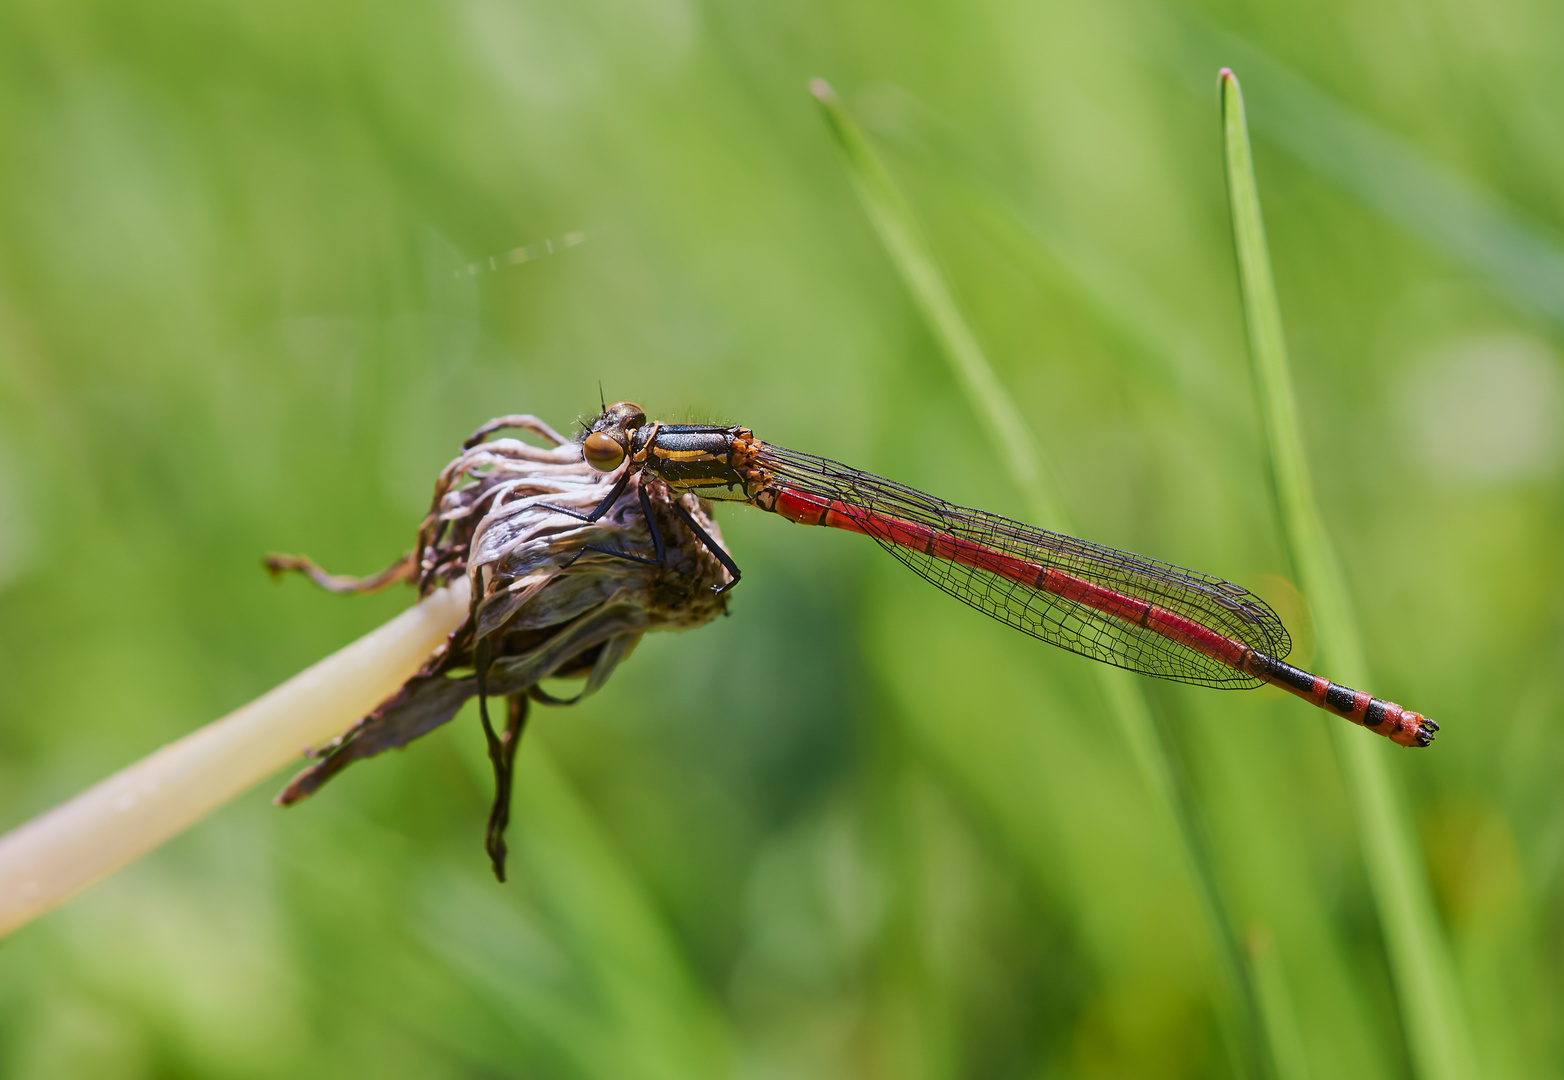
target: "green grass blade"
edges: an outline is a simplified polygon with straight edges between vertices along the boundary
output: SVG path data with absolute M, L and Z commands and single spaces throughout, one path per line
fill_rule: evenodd
M 1224 68 L 1220 80 L 1226 170 L 1242 296 L 1276 496 L 1285 539 L 1301 584 L 1312 605 L 1324 669 L 1353 687 L 1370 685 L 1360 636 L 1345 583 L 1316 504 L 1302 442 L 1276 291 L 1271 271 L 1240 88 L 1232 73 Z M 1388 948 L 1412 1059 L 1423 1080 L 1456 1080 L 1477 1075 L 1467 1022 L 1456 993 L 1449 953 L 1436 920 L 1426 873 L 1402 797 L 1387 773 L 1384 754 L 1405 752 L 1344 722 L 1330 724 L 1345 766 L 1371 884 Z
M 819 78 L 809 84 L 843 153 L 852 181 L 869 218 L 962 387 L 998 459 L 1006 465 L 1034 520 L 1050 528 L 1072 532 L 1050 465 L 1012 397 L 998 379 L 954 299 L 912 209 L 830 86 Z M 1193 875 L 1195 887 L 1215 939 L 1217 955 L 1234 1000 L 1235 1040 L 1247 1074 L 1267 1077 L 1275 1072 L 1250 977 L 1189 787 L 1179 769 L 1174 745 L 1156 722 L 1133 675 L 1102 665 L 1093 665 L 1103 696 L 1141 767 L 1169 805 Z
M 1261 108 L 1254 130 L 1262 138 L 1412 236 L 1469 268 L 1519 307 L 1543 317 L 1557 327 L 1564 326 L 1564 247 L 1556 230 L 1490 188 L 1443 163 L 1412 141 L 1385 129 L 1246 40 L 1194 15 L 1180 15 L 1164 41 L 1185 41 L 1184 48 L 1167 50 L 1166 62 L 1186 71 L 1199 60 L 1219 55 L 1242 66 L 1250 74 L 1253 98 Z
M 818 78 L 809 84 L 847 161 L 850 176 L 871 221 L 945 355 L 952 364 L 995 449 L 997 459 L 1005 463 L 1033 513 L 1056 526 L 1064 519 L 1051 477 L 1044 477 L 1043 457 L 1032 432 L 996 375 L 956 304 L 909 205 L 829 85 Z
M 1262 927 L 1251 927 L 1245 941 L 1253 972 L 1257 995 L 1269 1041 L 1275 1056 L 1277 1080 L 1309 1080 L 1310 1075 L 1284 971 L 1269 930 Z

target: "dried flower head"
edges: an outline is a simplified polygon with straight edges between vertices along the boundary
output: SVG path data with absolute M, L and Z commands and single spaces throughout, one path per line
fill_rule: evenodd
M 722 591 L 732 580 L 713 552 L 697 541 L 662 481 L 633 477 L 621 497 L 596 521 L 581 520 L 613 489 L 618 473 L 602 474 L 584 462 L 582 448 L 530 414 L 498 417 L 479 428 L 437 479 L 430 512 L 418 530 L 416 550 L 370 579 L 330 576 L 304 557 L 270 556 L 265 563 L 274 573 L 298 569 L 332 592 L 367 592 L 401 581 L 416 582 L 421 597 L 465 575 L 471 581 L 472 607 L 469 616 L 419 672 L 375 711 L 311 755 L 319 760 L 295 777 L 276 800 L 285 805 L 304 799 L 352 762 L 405 744 L 450 720 L 469 699 L 477 696 L 497 785 L 485 843 L 497 875 L 504 881 L 504 831 L 508 818 L 512 764 L 530 700 L 549 705 L 570 705 L 598 690 L 647 630 L 684 630 L 707 622 L 724 609 Z M 719 545 L 722 539 L 705 502 L 684 494 L 679 504 Z M 542 679 L 585 679 L 580 692 L 567 700 L 553 697 L 538 686 Z M 484 699 L 502 695 L 510 703 L 504 731 L 493 730 Z M 664 561 L 654 563 L 645 507 L 650 509 L 666 548 Z M 546 448 L 494 434 L 506 429 L 526 429 L 547 442 Z M 614 556 L 612 552 L 640 554 L 646 561 Z

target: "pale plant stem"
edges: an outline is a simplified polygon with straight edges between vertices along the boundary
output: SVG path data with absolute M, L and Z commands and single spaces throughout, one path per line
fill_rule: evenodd
M 298 757 L 303 749 L 329 740 L 380 705 L 420 668 L 468 614 L 469 584 L 464 577 L 250 703 L 160 749 L 68 801 L 0 837 L 0 937 L 43 914 L 167 840 Z

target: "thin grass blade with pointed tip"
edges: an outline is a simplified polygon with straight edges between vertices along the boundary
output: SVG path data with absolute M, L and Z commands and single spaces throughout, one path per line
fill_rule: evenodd
M 1311 600 L 1324 664 L 1356 686 L 1369 684 L 1365 654 L 1343 577 L 1316 503 L 1299 427 L 1279 307 L 1264 230 L 1240 87 L 1232 72 L 1224 68 L 1219 77 L 1226 170 L 1237 260 L 1253 368 L 1263 417 L 1275 493 L 1285 540 L 1303 590 Z M 1404 799 L 1386 771 L 1381 745 L 1344 725 L 1330 725 L 1343 760 L 1369 876 L 1389 952 L 1412 1060 L 1422 1080 L 1462 1080 L 1478 1075 L 1467 1023 L 1456 990 L 1448 949 L 1436 919 L 1426 871 L 1412 832 Z

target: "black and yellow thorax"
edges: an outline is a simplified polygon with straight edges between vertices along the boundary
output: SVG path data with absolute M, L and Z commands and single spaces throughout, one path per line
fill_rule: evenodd
M 675 491 L 692 492 L 705 499 L 748 501 L 764 489 L 765 479 L 755 460 L 761 445 L 748 428 L 732 426 L 663 424 L 654 422 L 633 430 L 629 454 L 632 464 L 652 472 Z

